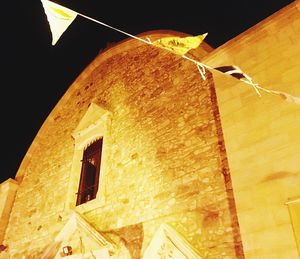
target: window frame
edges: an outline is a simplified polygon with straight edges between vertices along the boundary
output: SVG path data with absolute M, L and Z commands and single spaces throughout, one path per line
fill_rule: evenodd
M 64 209 L 65 211 L 74 210 L 80 213 L 84 213 L 90 210 L 104 206 L 106 199 L 106 193 L 107 179 L 105 176 L 108 170 L 108 163 L 110 155 L 110 148 L 109 148 L 111 140 L 111 120 L 112 116 L 111 112 L 100 107 L 97 104 L 91 103 L 74 130 L 71 135 L 74 140 L 74 151 L 68 178 L 68 190 Z M 86 147 L 94 141 L 102 137 L 102 148 L 101 161 L 99 168 L 98 190 L 95 198 L 87 202 L 77 205 L 77 194 L 81 175 L 83 154 Z
M 99 188 L 99 180 L 101 172 L 100 170 L 103 145 L 103 137 L 100 137 L 88 145 L 83 151 L 82 159 L 81 172 L 77 195 L 76 206 L 78 206 L 91 200 L 95 199 Z M 93 184 L 92 185 L 86 186 L 87 184 L 87 180 L 90 179 L 88 175 L 89 171 L 88 167 L 90 164 L 95 167 L 95 176 L 93 180 L 92 179 Z M 94 164 L 89 162 L 89 159 L 95 159 L 95 166 Z M 87 196 L 81 194 L 88 192 Z M 89 196 L 89 192 L 92 192 L 91 196 Z M 92 188 L 92 190 L 88 189 Z

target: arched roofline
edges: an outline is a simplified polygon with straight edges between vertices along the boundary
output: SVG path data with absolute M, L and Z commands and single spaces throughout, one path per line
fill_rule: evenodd
M 108 59 L 113 56 L 137 47 L 145 45 L 146 43 L 132 37 L 129 37 L 110 46 L 104 49 L 100 50 L 99 54 L 86 67 L 78 76 L 70 86 L 65 93 L 57 103 L 53 109 L 43 123 L 31 144 L 24 157 L 22 161 L 16 174 L 15 179 L 20 183 L 22 180 L 27 166 L 30 162 L 31 157 L 39 143 L 39 138 L 44 132 L 46 128 L 47 123 L 55 118 L 59 110 L 69 99 L 76 90 L 82 85 L 79 83 L 86 79 L 92 72 L 96 68 L 102 63 Z M 150 39 L 152 42 L 160 38 L 164 37 L 175 36 L 181 37 L 194 36 L 189 34 L 177 31 L 171 30 L 152 30 L 145 32 L 141 33 L 133 36 L 141 38 L 145 40 Z M 204 41 L 200 46 L 205 52 L 209 52 L 213 50 L 211 46 Z

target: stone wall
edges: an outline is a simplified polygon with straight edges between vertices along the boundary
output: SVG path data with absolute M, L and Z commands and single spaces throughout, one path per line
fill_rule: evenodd
M 298 258 L 297 249 L 292 226 L 286 202 L 300 195 L 300 169 L 299 164 L 300 142 L 299 131 L 300 127 L 299 104 L 287 102 L 278 95 L 261 91 L 262 97 L 258 96 L 252 87 L 217 71 L 213 73 L 227 152 L 233 185 L 245 254 L 246 258 Z M 213 67 L 228 65 L 237 65 L 263 87 L 284 92 L 300 97 L 300 61 L 298 57 L 300 52 L 300 2 L 296 1 L 212 52 L 203 58 L 203 62 Z
M 74 150 L 74 143 L 72 133 L 92 102 L 112 113 L 111 133 L 106 143 L 110 159 L 104 162 L 108 169 L 105 175 L 105 204 L 83 212 L 85 218 L 100 232 L 113 240 L 117 239 L 124 243 L 133 258 L 139 258 L 153 237 L 154 233 L 162 223 L 168 223 L 190 243 L 203 258 L 222 258 L 243 257 L 231 185 L 211 74 L 207 73 L 207 80 L 203 81 L 194 64 L 166 51 L 139 43 L 135 40 L 129 40 L 100 54 L 76 80 L 51 113 L 39 132 L 22 163 L 16 178 L 22 180 L 12 212 L 5 240 L 11 255 L 39 255 L 46 246 L 51 243 L 68 218 L 67 193 Z M 149 37 L 164 36 L 168 34 L 148 34 Z
M 6 228 L 8 224 L 11 211 L 14 201 L 16 192 L 18 187 L 18 183 L 14 180 L 10 178 L 10 179 L 7 180 L 0 184 L 0 245 L 1 245 L 5 235 Z

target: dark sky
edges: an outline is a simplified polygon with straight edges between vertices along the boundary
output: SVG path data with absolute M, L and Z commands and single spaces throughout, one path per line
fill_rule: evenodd
M 1 170 L 0 183 L 10 177 L 14 178 L 20 164 L 34 138 L 42 124 L 63 94 L 81 72 L 109 42 L 117 42 L 126 38 L 125 35 L 86 19 L 78 16 L 61 37 L 55 46 L 51 46 L 51 33 L 43 7 L 39 0 L 33 1 L 18 1 L 11 0 L 1 3 L 2 14 L 1 31 L 2 56 L 1 113 L 2 140 L 1 145 Z M 151 30 L 157 30 L 170 29 L 194 35 L 198 35 L 207 32 L 206 42 L 213 47 L 217 47 L 251 27 L 293 1 L 289 0 L 240 0 L 214 1 L 210 0 L 186 1 L 175 0 L 169 1 L 164 0 L 156 1 L 118 1 L 86 0 L 74 1 L 63 0 L 55 2 L 134 35 Z

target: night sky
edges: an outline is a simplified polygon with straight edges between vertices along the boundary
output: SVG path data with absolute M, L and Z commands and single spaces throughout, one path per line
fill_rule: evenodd
M 107 44 L 125 39 L 127 36 L 79 16 L 73 22 L 54 46 L 51 45 L 51 32 L 41 1 L 11 1 L 1 3 L 2 17 L 1 28 L 2 59 L 1 94 L 1 138 L 1 170 L 0 183 L 9 178 L 14 178 L 20 164 L 30 145 L 44 121 L 64 93 L 80 73 L 96 56 L 101 49 L 105 48 Z M 198 35 L 208 32 L 205 42 L 216 48 L 292 2 L 291 0 L 236 0 L 220 1 L 204 0 L 192 1 L 139 1 L 135 3 L 131 1 L 114 1 L 90 0 L 70 1 L 55 1 L 55 2 L 107 24 L 134 35 L 152 30 L 173 30 L 194 35 Z

